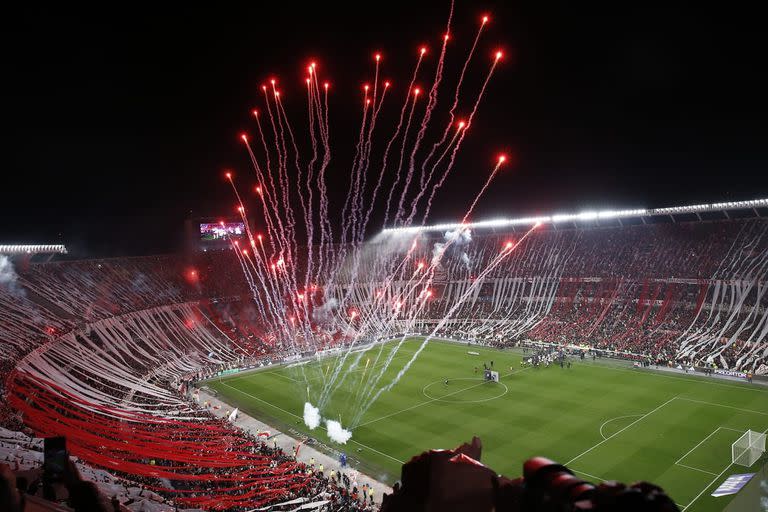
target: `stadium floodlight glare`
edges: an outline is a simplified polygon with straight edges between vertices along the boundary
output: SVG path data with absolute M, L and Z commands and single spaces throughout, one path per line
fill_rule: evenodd
M 748 430 L 736 441 L 732 445 L 732 463 L 748 467 L 753 465 L 762 455 L 765 451 L 766 438 L 766 434 Z
M 0 246 L 0 254 L 12 255 L 21 254 L 67 254 L 67 248 L 62 244 L 4 244 Z
M 744 209 L 764 208 L 768 207 L 768 199 L 758 199 L 742 201 L 669 207 L 654 209 L 640 209 L 585 211 L 570 214 L 566 213 L 543 216 L 506 219 L 496 219 L 467 223 L 444 223 L 428 226 L 415 226 L 391 228 L 385 228 L 381 234 L 391 235 L 413 234 L 423 232 L 448 231 L 463 227 L 469 229 L 475 229 L 509 227 L 522 225 L 527 226 L 546 223 L 551 224 L 566 222 L 584 222 L 605 219 L 633 218 L 663 215 L 670 215 Z

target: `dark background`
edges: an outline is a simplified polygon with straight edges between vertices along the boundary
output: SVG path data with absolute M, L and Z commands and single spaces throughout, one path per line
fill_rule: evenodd
M 2 202 L 0 206 L 0 242 L 65 242 L 78 257 L 169 252 L 180 248 L 185 218 L 230 214 L 235 202 L 221 175 L 224 168 L 233 168 L 244 186 L 249 175 L 238 133 L 256 128 L 248 114 L 261 100 L 259 87 L 269 76 L 278 75 L 287 105 L 293 102 L 298 126 L 304 104 L 303 71 L 310 56 L 317 59 L 322 73 L 332 81 L 331 122 L 336 151 L 330 187 L 345 193 L 355 123 L 359 118 L 360 83 L 371 79 L 373 51 L 382 50 L 384 75 L 394 81 L 393 96 L 403 92 L 421 43 L 431 48 L 421 83 L 428 87 L 450 4 L 413 2 L 363 3 L 356 9 L 326 1 L 310 7 L 288 2 L 253 3 L 247 8 L 220 5 L 147 7 L 126 3 L 99 8 L 35 6 L 4 14 L 2 42 Z M 460 2 L 456 9 L 449 54 L 462 60 L 483 12 L 493 16 L 470 71 L 475 80 L 485 75 L 492 51 L 501 46 L 508 55 L 494 77 L 465 146 L 430 218 L 434 221 L 457 220 L 481 186 L 499 149 L 515 153 L 517 163 L 500 175 L 478 207 L 475 218 L 572 211 L 595 207 L 647 207 L 768 197 L 765 46 L 759 15 L 724 4 L 717 8 L 583 7 L 578 2 Z M 401 95 L 388 107 L 399 113 Z M 452 88 L 446 85 L 443 98 L 452 97 Z

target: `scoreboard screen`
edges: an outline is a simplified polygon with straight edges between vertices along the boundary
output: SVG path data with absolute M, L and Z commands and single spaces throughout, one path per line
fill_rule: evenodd
M 229 236 L 229 238 L 238 239 L 245 237 L 245 226 L 243 222 L 220 222 L 218 223 L 200 223 L 200 240 L 204 242 L 209 242 L 226 241 Z

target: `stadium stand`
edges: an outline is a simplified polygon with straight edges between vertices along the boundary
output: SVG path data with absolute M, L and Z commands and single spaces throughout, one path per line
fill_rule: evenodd
M 270 361 L 272 347 L 261 340 L 258 322 L 251 305 L 235 298 L 185 302 L 185 298 L 201 296 L 200 283 L 186 281 L 182 259 L 162 257 L 49 263 L 31 266 L 20 274 L 12 287 L 0 287 L 0 303 L 4 304 L 0 329 L 2 367 L 7 377 L 3 383 L 0 422 L 3 429 L 2 459 L 20 472 L 39 465 L 42 455 L 38 436 L 65 435 L 70 453 L 77 457 L 83 478 L 97 483 L 102 492 L 133 510 L 210 509 L 236 509 L 301 498 L 344 503 L 345 510 L 370 507 L 361 501 L 351 509 L 352 495 L 343 484 L 315 472 L 263 441 L 214 416 L 186 392 L 189 379 L 235 366 Z M 207 294 L 220 296 L 226 288 L 220 281 Z M 216 265 L 217 275 L 223 275 L 228 267 Z M 219 263 L 228 261 L 227 254 L 219 253 Z M 206 273 L 204 279 L 216 279 Z
M 768 276 L 768 222 L 763 218 L 555 230 L 545 229 L 535 233 L 477 286 L 456 310 L 453 305 L 471 288 L 480 269 L 485 268 L 507 240 L 514 239 L 515 233 L 475 236 L 471 244 L 451 248 L 458 254 L 444 260 L 435 273 L 432 298 L 415 330 L 428 333 L 440 323 L 438 335 L 463 339 L 477 339 L 500 347 L 527 340 L 587 346 L 651 359 L 660 363 L 693 363 L 762 374 L 768 372 L 768 321 L 765 283 Z M 351 293 L 361 305 L 371 300 L 371 284 L 359 282 Z M 434 250 L 443 240 L 438 238 L 426 247 Z M 419 256 L 427 261 L 432 255 L 424 251 Z

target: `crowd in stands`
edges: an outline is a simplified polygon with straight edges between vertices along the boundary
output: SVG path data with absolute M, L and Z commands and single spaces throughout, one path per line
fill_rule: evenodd
M 221 298 L 246 296 L 250 295 L 251 291 L 243 277 L 243 272 L 239 261 L 232 251 L 228 250 L 200 252 L 185 258 L 186 282 L 190 285 L 189 289 L 199 297 L 212 298 Z
M 602 349 L 638 354 L 663 362 L 715 365 L 720 368 L 768 372 L 768 245 L 768 222 L 764 219 L 739 220 L 558 230 L 542 229 L 528 236 L 517 249 L 493 265 L 507 240 L 515 240 L 515 234 L 478 236 L 453 254 L 446 250 L 431 283 L 429 301 L 414 314 L 419 297 L 415 297 L 412 307 L 398 309 L 398 329 L 427 333 L 436 328 L 441 335 L 451 332 L 465 339 L 478 338 L 501 346 L 527 339 L 561 343 L 584 344 Z M 362 282 L 344 287 L 337 296 L 352 295 L 358 309 L 373 301 L 371 283 Z M 440 246 L 440 238 L 418 246 L 421 253 L 413 256 L 414 262 L 431 260 L 429 250 Z M 408 285 L 397 281 L 392 287 L 398 292 Z
M 710 279 L 724 272 L 724 261 L 745 249 L 754 254 L 764 253 L 768 244 L 765 238 L 766 223 L 764 219 L 750 219 L 710 222 L 692 222 L 669 224 L 653 224 L 618 227 L 599 227 L 584 229 L 539 229 L 526 238 L 488 277 L 543 277 L 556 266 L 561 276 L 585 276 L 603 278 L 693 279 Z M 446 269 L 451 280 L 476 275 L 505 247 L 506 242 L 520 238 L 522 234 L 507 233 L 482 236 L 475 235 L 472 243 L 461 250 L 467 254 L 468 258 L 453 258 Z
M 42 298 L 47 306 L 62 310 L 73 318 L 81 318 L 86 321 L 93 321 L 128 312 L 181 301 L 184 295 L 179 282 L 180 278 L 177 259 L 173 256 L 149 257 L 61 262 L 33 265 L 23 274 L 24 289 Z

